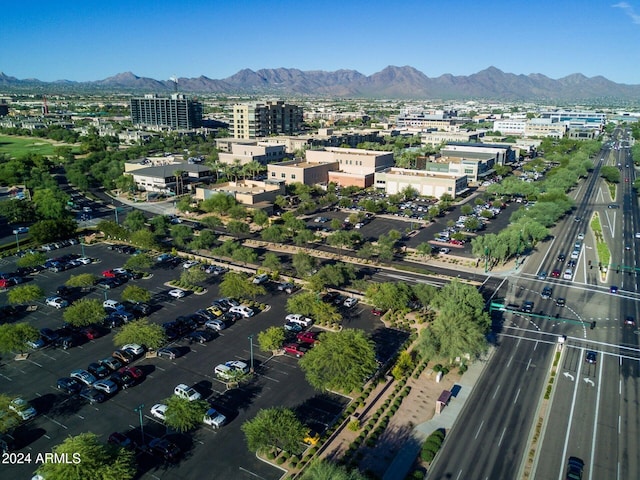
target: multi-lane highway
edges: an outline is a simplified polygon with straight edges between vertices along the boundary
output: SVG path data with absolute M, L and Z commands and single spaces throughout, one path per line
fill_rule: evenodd
M 511 273 L 497 295 L 507 303 L 522 305 L 526 300 L 534 303 L 531 314 L 505 312 L 498 333 L 498 348 L 490 364 L 455 425 L 429 474 L 430 479 L 468 479 L 517 478 L 522 466 L 530 460 L 528 441 L 559 337 L 568 336 L 557 371 L 554 390 L 530 479 L 564 479 L 568 456 L 577 456 L 585 461 L 585 478 L 640 478 L 637 459 L 639 370 L 638 329 L 623 322 L 627 314 L 638 320 L 637 301 L 640 292 L 634 267 L 640 241 L 634 238 L 640 230 L 636 197 L 632 189 L 635 173 L 629 150 L 619 138 L 627 133 L 618 131 L 612 149 L 608 144 L 595 160 L 593 171 L 572 193 L 576 203 L 576 212 L 553 230 L 554 237 L 531 254 L 521 272 Z M 600 275 L 595 239 L 589 225 L 594 212 L 599 212 L 604 236 L 613 252 L 607 276 Z M 609 190 L 600 177 L 600 167 L 607 165 L 620 166 L 622 178 L 616 198 L 611 198 Z M 582 245 L 574 266 L 568 264 L 574 245 L 579 239 Z M 585 362 L 586 351 L 597 351 L 596 364 Z M 544 286 L 552 289 L 551 297 L 544 300 L 540 294 Z M 563 278 L 567 268 L 572 268 L 571 278 Z M 566 306 L 558 305 L 557 298 L 566 299 Z M 618 293 L 609 291 L 612 284 L 619 288 Z M 559 279 L 550 275 L 555 269 L 559 271 Z M 547 272 L 546 278 L 537 276 L 542 271 Z M 557 260 L 560 254 L 567 255 L 565 260 Z M 616 202 L 621 208 L 607 207 Z

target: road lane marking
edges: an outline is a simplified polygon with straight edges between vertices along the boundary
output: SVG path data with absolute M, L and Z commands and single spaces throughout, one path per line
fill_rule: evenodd
M 595 413 L 593 424 L 594 422 L 594 429 L 592 437 L 591 456 L 590 461 L 589 476 L 589 480 L 593 480 L 593 476 L 595 455 L 596 442 L 598 426 L 599 407 L 600 403 L 602 380 L 603 361 L 599 361 L 599 365 L 598 382 Z
M 509 360 L 508 365 L 507 363 L 507 368 L 509 368 L 511 363 L 513 359 L 513 355 L 512 355 Z M 520 336 L 519 338 L 521 338 Z
M 492 399 L 496 399 L 495 398 L 500 388 L 500 384 L 499 383 L 496 389 L 492 398 Z
M 477 439 L 480 432 L 483 426 L 484 422 L 484 419 L 481 423 L 481 425 L 479 426 L 475 436 L 474 439 Z
M 516 396 L 514 400 L 513 404 L 516 405 L 519 395 L 520 391 L 520 389 L 518 389 Z
M 531 364 L 531 360 L 533 359 L 530 358 L 527 364 L 527 366 L 525 371 L 529 371 L 528 370 Z
M 539 342 L 537 341 L 536 340 L 533 351 L 535 351 L 537 348 Z
M 500 448 L 505 432 L 506 434 L 506 427 L 504 427 L 503 431 L 500 438 L 498 445 Z
M 567 452 L 572 423 L 575 407 L 577 397 L 577 393 L 579 382 L 575 382 L 574 390 L 573 395 L 570 412 L 568 420 L 568 426 L 566 430 L 564 446 L 563 451 L 561 458 L 563 459 L 567 458 Z M 583 366 L 583 362 L 579 362 L 578 369 L 576 376 L 579 377 Z M 561 469 L 559 475 L 558 480 L 563 480 L 563 469 Z M 581 348 L 579 358 L 582 358 L 584 354 L 584 348 Z

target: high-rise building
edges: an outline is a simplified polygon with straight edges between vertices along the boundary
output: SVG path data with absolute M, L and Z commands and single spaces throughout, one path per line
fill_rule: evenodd
M 143 97 L 137 97 L 131 98 L 130 104 L 131 108 L 131 117 L 134 125 L 141 125 L 151 127 L 157 127 L 175 129 L 187 129 L 198 128 L 202 126 L 202 103 L 189 99 L 182 94 L 172 94 L 170 98 L 164 97 L 160 97 L 155 94 L 148 94 Z
M 302 107 L 284 103 L 284 101 L 270 101 L 263 103 L 239 104 L 234 105 L 233 110 L 233 121 L 231 127 L 233 137 L 246 139 L 253 138 L 264 137 L 275 134 L 291 134 L 300 131 L 303 121 L 303 112 Z

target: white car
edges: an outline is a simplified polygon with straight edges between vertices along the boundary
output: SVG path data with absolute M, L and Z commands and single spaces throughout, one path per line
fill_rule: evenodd
M 120 268 L 116 268 L 112 269 L 113 273 L 114 273 L 117 275 L 124 275 L 128 273 L 128 270 L 124 268 L 118 267 Z
M 81 257 L 77 259 L 77 261 L 84 265 L 87 265 L 92 263 L 92 261 L 90 258 L 86 257 Z
M 182 264 L 182 267 L 185 269 L 189 269 L 199 264 L 199 262 L 194 260 L 188 260 Z
M 65 307 L 68 306 L 68 301 L 63 299 L 60 297 L 47 297 L 45 301 L 48 306 L 51 306 L 57 309 L 60 309 Z
M 585 236 L 585 234 L 583 233 L 579 233 L 577 237 L 579 241 L 580 240 L 584 240 Z
M 236 372 L 249 373 L 249 368 L 246 363 L 241 361 L 236 360 L 234 361 L 229 361 L 223 364 L 217 365 L 214 369 L 214 374 L 218 377 L 224 380 L 229 380 L 233 378 L 238 374 Z
M 195 388 L 190 387 L 185 384 L 180 384 L 175 387 L 174 391 L 174 395 L 175 395 L 181 398 L 186 399 L 190 401 L 201 400 L 201 394 L 194 389 Z
M 36 416 L 37 412 L 27 401 L 21 398 L 16 398 L 11 401 L 8 408 L 12 411 L 16 413 L 22 420 L 28 420 Z
M 358 300 L 356 298 L 350 297 L 346 299 L 345 300 L 343 304 L 345 307 L 350 308 L 354 306 L 358 303 Z
M 151 409 L 150 411 L 151 415 L 163 421 L 166 419 L 166 413 L 168 406 L 164 404 L 155 404 Z
M 226 416 L 222 414 L 214 408 L 210 408 L 205 414 L 203 420 L 204 423 L 213 427 L 214 429 L 219 428 L 225 424 L 226 420 Z
M 635 238 L 638 239 L 640 239 L 640 232 L 636 232 L 635 234 Z
M 244 305 L 240 305 L 238 306 L 232 306 L 229 310 L 229 312 L 234 313 L 238 313 L 244 317 L 244 318 L 248 318 L 253 316 L 255 314 L 254 310 Z
M 173 289 L 168 292 L 168 295 L 172 297 L 177 299 L 182 298 L 185 296 L 185 291 L 180 289 Z
M 252 280 L 252 283 L 255 284 L 263 284 L 269 281 L 269 275 L 265 274 L 258 274 L 260 275 L 256 275 Z
M 133 344 L 127 344 L 122 346 L 121 349 L 122 350 L 128 351 L 137 356 L 144 354 L 145 350 L 141 345 L 131 343 Z
M 116 310 L 120 309 L 123 306 L 117 301 L 112 299 L 108 299 L 104 301 L 103 302 L 103 308 L 107 309 Z
M 70 377 L 79 381 L 88 386 L 89 386 L 96 382 L 97 380 L 92 374 L 85 370 L 79 369 L 80 370 L 75 370 L 70 373 Z
M 313 320 L 300 314 L 290 314 L 285 317 L 285 319 L 287 323 L 291 323 L 298 324 L 304 327 L 308 327 L 313 324 Z
M 28 233 L 29 232 L 29 228 L 27 227 L 18 227 L 17 229 L 13 230 L 13 234 L 15 235 Z

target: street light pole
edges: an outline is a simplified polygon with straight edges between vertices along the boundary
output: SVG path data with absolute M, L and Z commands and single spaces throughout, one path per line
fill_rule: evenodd
M 254 366 L 253 349 L 253 345 L 252 338 L 253 340 L 253 335 L 249 335 L 248 337 L 250 344 L 250 370 L 252 374 L 254 371 Z
M 18 233 L 15 234 L 16 238 L 17 250 L 18 251 L 20 250 L 19 241 Z
M 488 271 L 488 264 L 489 248 L 487 247 L 485 247 L 485 273 L 489 272 Z
M 134 408 L 134 411 L 139 413 L 139 418 L 141 433 L 143 445 L 145 442 L 143 426 L 142 413 L 145 404 L 141 404 Z

